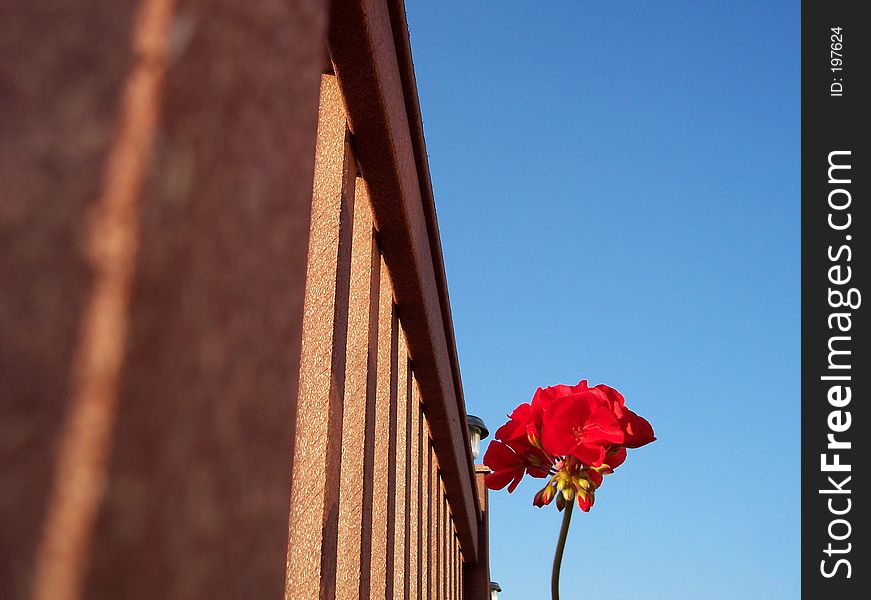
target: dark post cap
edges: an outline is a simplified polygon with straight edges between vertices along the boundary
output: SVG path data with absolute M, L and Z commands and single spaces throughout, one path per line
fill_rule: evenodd
M 479 429 L 481 433 L 481 439 L 486 439 L 489 435 L 489 431 L 486 426 L 482 419 L 474 415 L 467 415 L 467 425 Z

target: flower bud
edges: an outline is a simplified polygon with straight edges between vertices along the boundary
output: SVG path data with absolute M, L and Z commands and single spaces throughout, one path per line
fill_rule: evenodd
M 547 505 L 552 501 L 556 494 L 556 489 L 549 483 L 535 495 L 533 503 L 536 506 L 541 507 Z
M 593 506 L 595 498 L 594 491 L 592 489 L 588 492 L 579 491 L 577 499 L 577 502 L 580 509 L 585 512 L 589 512 L 590 508 Z

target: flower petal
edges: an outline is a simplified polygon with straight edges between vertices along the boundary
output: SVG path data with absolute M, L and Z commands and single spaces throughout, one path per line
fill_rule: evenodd
M 603 464 L 609 467 L 603 472 L 608 473 L 612 472 L 625 461 L 627 454 L 626 448 L 622 446 L 618 448 L 607 452 Z
M 652 426 L 647 420 L 628 409 L 625 409 L 625 414 L 621 422 L 626 433 L 626 439 L 623 445 L 629 448 L 637 448 L 652 442 L 656 439 Z

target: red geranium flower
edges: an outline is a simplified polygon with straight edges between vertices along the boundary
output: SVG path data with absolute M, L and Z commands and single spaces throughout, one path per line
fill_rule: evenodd
M 542 429 L 542 443 L 545 450 L 551 454 L 561 456 L 573 456 L 586 465 L 596 467 L 601 466 L 606 454 L 606 448 L 612 444 L 623 444 L 625 435 L 607 399 L 593 389 L 587 387 L 586 381 L 582 381 L 576 386 L 556 386 L 547 389 L 546 393 L 551 400 Z
M 649 422 L 626 407 L 624 397 L 612 387 L 601 384 L 591 388 L 585 379 L 574 386 L 558 385 L 537 389 L 531 402 L 521 404 L 510 414 L 508 422 L 497 430 L 483 461 L 492 471 L 485 480 L 489 489 L 501 489 L 507 486 L 512 493 L 526 474 L 541 478 L 550 476 L 550 481 L 534 498 L 535 506 L 545 506 L 555 498 L 561 511 L 566 502 L 576 499 L 581 510 L 588 511 L 593 504 L 595 491 L 602 483 L 603 475 L 610 474 L 626 460 L 628 448 L 636 448 L 656 440 Z
M 594 506 L 596 492 L 603 482 L 604 475 L 610 474 L 627 459 L 627 448 L 637 448 L 656 440 L 650 423 L 626 407 L 624 397 L 611 387 L 601 384 L 591 388 L 584 379 L 575 386 L 559 385 L 537 389 L 531 402 L 519 405 L 511 414 L 507 423 L 498 429 L 484 457 L 484 462 L 492 471 L 484 480 L 489 489 L 501 489 L 507 486 L 509 493 L 513 492 L 527 473 L 535 477 L 550 477 L 544 487 L 534 495 L 533 504 L 539 507 L 545 506 L 556 500 L 557 509 L 565 512 L 554 562 L 552 590 L 554 599 L 558 597 L 559 570 L 574 501 L 586 513 Z

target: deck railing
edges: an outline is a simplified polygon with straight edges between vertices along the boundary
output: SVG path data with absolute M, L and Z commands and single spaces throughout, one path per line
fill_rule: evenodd
M 0 97 L 0 183 L 6 191 L 0 224 L 0 585 L 8 598 L 58 600 L 89 598 L 223 598 L 485 600 L 488 580 L 486 496 L 471 460 L 464 402 L 403 3 L 399 0 L 180 3 L 169 0 L 98 3 L 74 0 L 63 7 L 37 2 L 13 3 L 2 20 L 9 30 L 0 63 L 7 85 Z

